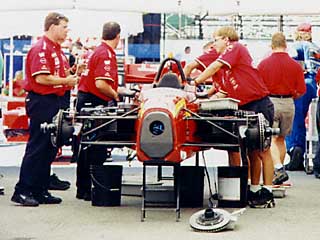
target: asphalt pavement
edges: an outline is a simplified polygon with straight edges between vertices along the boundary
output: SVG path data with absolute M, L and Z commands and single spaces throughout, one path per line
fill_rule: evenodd
M 5 189 L 5 195 L 0 196 L 0 240 L 40 240 L 44 239 L 55 240 L 89 240 L 103 239 L 114 240 L 139 239 L 158 240 L 171 239 L 198 240 L 202 239 L 254 240 L 287 239 L 303 239 L 314 240 L 319 239 L 320 233 L 320 180 L 303 172 L 289 172 L 292 187 L 286 191 L 286 198 L 276 199 L 276 207 L 269 209 L 253 209 L 249 208 L 239 217 L 234 230 L 215 233 L 195 232 L 189 226 L 189 217 L 202 208 L 182 208 L 180 221 L 176 222 L 174 209 L 161 210 L 156 208 L 147 211 L 145 222 L 140 222 L 141 212 L 141 197 L 121 196 L 121 206 L 115 207 L 96 207 L 87 202 L 75 199 L 75 165 L 59 166 L 53 166 L 54 172 L 62 179 L 69 180 L 72 184 L 70 189 L 66 191 L 52 191 L 53 195 L 63 197 L 63 202 L 58 205 L 41 205 L 35 208 L 16 206 L 10 201 L 14 186 L 18 178 L 19 166 L 7 166 L 11 164 L 1 164 L 9 155 L 3 155 L 4 150 L 0 148 L 0 172 L 4 177 L 0 179 L 0 183 Z M 131 167 L 123 162 L 125 177 L 141 178 L 141 167 L 136 163 Z M 204 207 L 207 203 L 208 191 L 208 185 L 205 184 L 205 194 Z M 231 212 L 235 209 L 225 209 Z

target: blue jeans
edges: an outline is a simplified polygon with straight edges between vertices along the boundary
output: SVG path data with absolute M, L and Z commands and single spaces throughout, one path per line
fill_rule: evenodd
M 305 152 L 306 136 L 305 118 L 306 118 L 309 108 L 309 106 L 313 98 L 317 97 L 317 86 L 315 80 L 315 74 L 309 74 L 305 75 L 306 90 L 305 94 L 299 98 L 294 100 L 295 108 L 295 112 L 292 129 L 291 134 L 286 137 L 286 144 L 287 152 L 298 146 L 303 149 L 303 153 Z

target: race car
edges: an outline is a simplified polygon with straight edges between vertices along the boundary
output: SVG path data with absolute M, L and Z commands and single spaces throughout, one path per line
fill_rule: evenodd
M 80 145 L 104 145 L 108 147 L 129 147 L 136 150 L 138 160 L 144 162 L 156 160 L 166 162 L 179 163 L 189 158 L 199 151 L 211 148 L 227 150 L 238 148 L 242 150 L 243 161 L 246 161 L 246 151 L 258 149 L 262 151 L 270 146 L 273 130 L 268 124 L 263 115 L 248 111 L 238 110 L 238 100 L 229 98 L 209 100 L 198 100 L 196 91 L 188 89 L 180 62 L 172 58 L 167 58 L 161 64 L 152 84 L 142 88 L 135 101 L 120 102 L 117 107 L 106 107 L 84 108 L 78 113 L 73 114 L 69 111 L 60 111 L 51 123 L 42 124 L 43 131 L 52 131 L 52 143 L 57 147 L 71 144 L 75 128 L 80 129 Z M 125 94 L 124 97 L 134 97 Z
M 175 195 L 176 219 L 180 219 L 180 199 L 190 199 L 197 195 L 197 207 L 202 206 L 203 200 L 203 173 L 198 174 L 198 181 L 191 179 L 192 187 L 186 185 L 183 191 L 181 185 L 182 181 L 179 167 L 181 162 L 195 155 L 200 152 L 211 148 L 241 152 L 242 166 L 247 167 L 247 151 L 258 150 L 264 151 L 271 145 L 271 136 L 275 133 L 261 113 L 257 114 L 253 112 L 238 110 L 238 100 L 229 98 L 221 99 L 198 99 L 202 95 L 197 93 L 194 87 L 190 87 L 186 80 L 180 62 L 172 58 L 167 58 L 161 64 L 151 84 L 147 78 L 143 77 L 144 85 L 137 94 L 131 90 L 129 94 L 123 94 L 124 100 L 115 107 L 103 107 L 83 108 L 80 112 L 66 111 L 59 111 L 51 123 L 42 123 L 41 128 L 45 131 L 50 131 L 52 143 L 57 147 L 74 143 L 75 135 L 77 135 L 80 143 L 80 149 L 94 145 L 103 145 L 107 148 L 118 148 L 127 147 L 135 150 L 138 161 L 143 163 L 142 203 L 141 214 L 141 220 L 144 221 L 146 208 L 155 202 L 165 200 L 149 196 L 158 191 L 147 186 L 146 181 L 146 166 L 174 166 L 174 189 L 165 189 L 172 200 Z M 141 82 L 141 76 L 137 76 L 137 82 Z M 197 160 L 194 166 L 199 167 L 199 163 Z M 246 196 L 246 189 L 241 195 Z M 133 82 L 132 74 L 129 81 Z M 185 181 L 190 178 L 185 175 Z M 162 188 L 160 192 L 164 192 Z

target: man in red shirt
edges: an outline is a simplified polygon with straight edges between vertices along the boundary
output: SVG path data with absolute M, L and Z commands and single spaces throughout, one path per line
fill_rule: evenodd
M 218 58 L 220 54 L 213 48 L 209 49 L 211 50 L 205 49 L 204 48 L 204 53 L 193 61 L 186 65 L 183 70 L 186 77 L 190 77 L 191 74 L 194 69 L 197 69 L 202 72 L 213 62 Z M 217 98 L 218 96 L 222 97 L 226 95 L 228 93 L 227 92 L 223 90 L 223 69 L 220 69 L 217 73 L 212 76 L 212 87 L 206 92 L 205 96 L 209 97 Z M 238 148 L 236 148 L 232 151 L 228 151 L 229 161 L 229 165 L 234 166 L 240 166 L 241 162 Z M 213 42 L 209 42 L 208 45 L 210 47 Z
M 72 75 L 67 76 L 68 74 L 63 61 L 63 54 L 60 44 L 65 41 L 68 31 L 68 18 L 58 13 L 49 13 L 46 18 L 44 24 L 45 35 L 32 47 L 28 53 L 26 61 L 26 72 L 25 89 L 28 93 L 26 100 L 26 111 L 30 121 L 29 129 L 30 135 L 26 148 L 21 167 L 19 180 L 15 187 L 15 191 L 11 199 L 14 202 L 26 206 L 37 206 L 40 204 L 58 204 L 63 200 L 57 197 L 53 197 L 48 191 L 50 171 L 50 166 L 57 154 L 57 149 L 51 144 L 50 133 L 43 133 L 40 129 L 40 124 L 44 122 L 50 122 L 60 109 L 60 96 L 64 95 L 67 86 L 74 86 L 77 81 L 77 77 Z
M 222 27 L 214 33 L 215 42 L 214 47 L 220 55 L 217 60 L 210 64 L 202 74 L 195 79 L 195 84 L 199 84 L 203 82 L 209 77 L 213 75 L 221 69 L 225 70 L 224 71 L 223 87 L 226 92 L 223 96 L 217 94 L 217 97 L 231 97 L 240 100 L 239 108 L 243 110 L 248 110 L 262 113 L 272 126 L 273 121 L 274 109 L 273 104 L 268 96 L 269 92 L 258 73 L 257 69 L 253 68 L 252 63 L 252 59 L 246 47 L 238 43 L 239 37 L 234 28 L 230 27 Z M 249 153 L 251 180 L 250 190 L 248 194 L 248 202 L 251 207 L 270 207 L 274 206 L 274 201 L 272 192 L 273 166 L 270 149 L 264 152 L 254 151 Z M 260 187 L 261 161 L 263 166 L 263 176 L 264 186 Z
M 271 152 L 275 169 L 273 184 L 275 185 L 279 185 L 288 180 L 288 175 L 283 167 L 286 151 L 285 138 L 291 131 L 295 109 L 293 99 L 300 97 L 306 92 L 306 88 L 304 80 L 304 74 L 301 65 L 291 58 L 286 51 L 287 46 L 286 43 L 286 39 L 283 33 L 279 32 L 272 35 L 272 55 L 263 60 L 258 66 L 258 69 L 270 93 L 270 98 L 274 105 L 275 111 L 273 128 L 280 128 L 280 134 L 272 138 Z
M 82 75 L 78 89 L 77 112 L 80 112 L 83 107 L 94 107 L 99 105 L 108 106 L 115 106 L 119 99 L 117 91 L 118 87 L 118 72 L 116 54 L 114 50 L 118 45 L 120 38 L 120 25 L 115 22 L 104 23 L 101 44 L 97 47 L 89 58 L 87 70 Z M 77 192 L 76 196 L 78 199 L 91 200 L 91 188 L 90 165 L 102 165 L 107 156 L 107 149 L 103 146 L 91 146 L 86 149 L 81 149 L 79 158 L 77 164 Z
M 196 58 L 191 62 L 185 66 L 183 70 L 184 70 L 185 77 L 190 77 L 193 70 L 196 69 L 200 70 L 202 72 L 213 62 L 219 57 L 219 53 L 213 48 L 214 49 L 210 49 L 210 51 L 206 52 L 200 56 Z M 215 93 L 219 92 L 220 90 L 222 94 L 226 93 L 221 89 L 221 85 L 223 77 L 223 70 L 221 70 L 212 76 L 212 87 L 207 91 L 208 97 L 210 97 Z

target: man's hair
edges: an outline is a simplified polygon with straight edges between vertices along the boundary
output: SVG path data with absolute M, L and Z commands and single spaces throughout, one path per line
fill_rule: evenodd
M 210 41 L 206 43 L 205 43 L 202 48 L 203 49 L 207 49 L 208 47 L 212 47 L 214 43 L 214 41 Z
M 44 31 L 48 31 L 51 25 L 59 25 L 62 20 L 66 21 L 67 22 L 70 20 L 65 16 L 62 14 L 56 12 L 52 12 L 48 14 L 45 19 L 44 26 Z
M 72 47 L 76 47 L 76 48 L 80 49 L 84 46 L 83 45 L 80 41 L 75 41 L 77 42 L 72 43 Z
M 285 48 L 287 47 L 286 43 L 286 39 L 285 35 L 281 32 L 276 32 L 278 33 L 274 33 L 272 37 L 271 45 L 273 49 L 276 48 Z
M 312 42 L 312 34 L 311 32 L 297 31 L 296 33 L 295 31 L 294 37 L 295 41 L 307 41 Z
M 233 27 L 225 26 L 220 28 L 216 31 L 215 31 L 213 35 L 215 36 L 228 37 L 230 41 L 238 41 L 239 39 L 239 37 L 236 31 Z
M 104 40 L 112 40 L 116 38 L 119 33 L 120 33 L 121 29 L 119 24 L 115 22 L 108 22 L 103 25 L 102 38 Z

